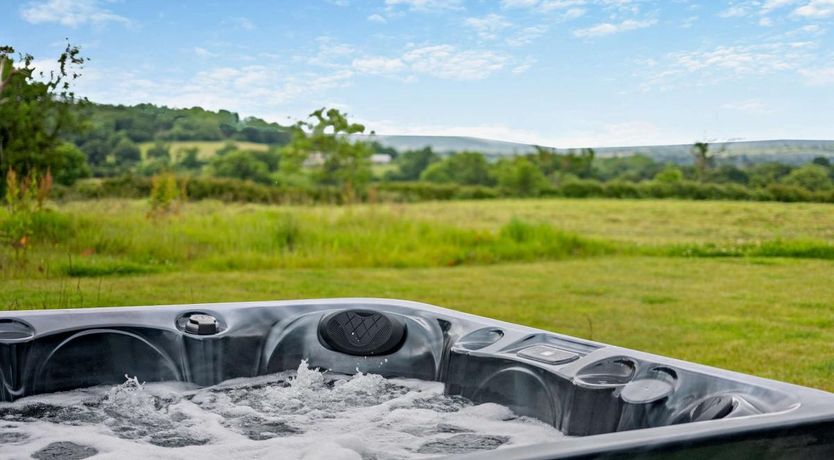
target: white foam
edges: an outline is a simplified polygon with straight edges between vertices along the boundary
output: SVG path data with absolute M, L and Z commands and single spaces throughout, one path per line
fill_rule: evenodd
M 348 459 L 375 458 L 379 459 L 422 458 L 483 448 L 499 448 L 553 441 L 563 437 L 559 431 L 537 420 L 515 416 L 508 408 L 495 404 L 475 405 L 458 397 L 444 396 L 442 383 L 403 379 L 386 379 L 378 375 L 357 373 L 353 376 L 334 376 L 309 367 L 303 361 L 297 370 L 248 379 L 235 379 L 212 387 L 202 388 L 180 383 L 141 383 L 138 377 L 128 378 L 124 384 L 113 387 L 96 387 L 75 391 L 25 398 L 13 403 L 0 403 L 0 432 L 7 433 L 7 442 L 0 444 L 0 458 L 26 458 L 53 442 L 70 441 L 97 449 L 101 459 L 224 458 Z

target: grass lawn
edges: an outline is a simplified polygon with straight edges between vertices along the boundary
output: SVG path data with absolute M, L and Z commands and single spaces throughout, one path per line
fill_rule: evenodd
M 834 391 L 834 262 L 828 258 L 738 257 L 650 256 L 632 247 L 698 243 L 733 244 L 758 240 L 812 240 L 824 245 L 834 242 L 834 206 L 806 204 L 603 200 L 509 200 L 344 207 L 274 207 L 203 202 L 187 205 L 180 216 L 159 222 L 145 217 L 146 203 L 138 201 L 109 201 L 67 204 L 60 208 L 60 219 L 48 222 L 52 237 L 36 242 L 24 267 L 7 254 L 0 279 L 0 300 L 5 309 L 53 308 L 357 296 L 412 299 L 539 328 Z M 61 271 L 69 258 L 74 271 Z M 527 223 L 513 223 L 516 216 Z

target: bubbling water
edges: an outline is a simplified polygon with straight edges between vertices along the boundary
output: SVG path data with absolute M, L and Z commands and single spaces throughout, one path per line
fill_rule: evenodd
M 88 458 L 219 458 L 356 459 L 372 460 L 418 458 L 473 452 L 552 441 L 562 437 L 560 432 L 538 420 L 517 416 L 506 407 L 489 403 L 477 405 L 461 397 L 444 395 L 442 383 L 407 379 L 388 379 L 372 374 L 339 375 L 312 369 L 303 361 L 297 370 L 253 378 L 236 379 L 205 388 L 183 383 L 142 383 L 135 376 L 114 387 L 103 386 L 25 398 L 13 403 L 0 403 L 0 458 Z

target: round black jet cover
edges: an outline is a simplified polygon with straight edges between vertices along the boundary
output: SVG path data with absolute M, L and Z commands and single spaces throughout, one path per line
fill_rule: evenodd
M 403 342 L 406 334 L 406 328 L 404 322 L 395 316 L 373 311 L 359 309 L 339 311 L 327 315 L 319 322 L 319 336 L 327 347 L 346 354 L 361 356 L 368 356 L 389 354 L 399 349 Z

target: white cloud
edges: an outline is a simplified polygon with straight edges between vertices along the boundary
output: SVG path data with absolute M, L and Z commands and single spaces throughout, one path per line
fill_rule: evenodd
M 389 8 L 400 6 L 406 7 L 411 11 L 421 11 L 454 10 L 462 9 L 463 8 L 461 0 L 385 0 L 385 5 Z
M 752 114 L 763 114 L 770 113 L 770 111 L 766 105 L 761 101 L 757 99 L 750 99 L 742 101 L 725 103 L 721 107 L 724 109 L 742 112 Z
M 503 68 L 507 60 L 505 56 L 492 51 L 484 50 L 459 50 L 451 45 L 436 45 L 416 48 L 409 50 L 403 55 L 402 60 L 411 67 L 413 71 L 434 76 L 438 78 L 460 80 L 480 80 Z
M 379 14 L 371 14 L 371 15 L 367 17 L 367 20 L 371 22 L 382 23 L 382 24 L 387 23 L 387 19 L 383 16 Z
M 257 28 L 255 24 L 249 19 L 245 17 L 235 17 L 229 19 L 229 22 L 239 28 L 248 31 L 252 31 Z
M 112 22 L 128 25 L 132 22 L 126 18 L 114 13 L 100 5 L 100 1 L 94 0 L 45 0 L 47 1 L 32 2 L 25 4 L 21 10 L 21 16 L 28 22 L 35 24 L 52 22 L 73 28 L 90 23 L 96 25 Z
M 806 79 L 807 84 L 817 86 L 830 85 L 834 84 L 834 67 L 828 67 L 826 68 L 803 69 L 798 72 Z
M 476 32 L 480 38 L 487 40 L 495 40 L 500 32 L 512 26 L 512 24 L 503 17 L 496 14 L 492 13 L 482 17 L 470 17 L 465 19 L 465 24 Z
M 312 65 L 334 68 L 343 67 L 348 61 L 358 50 L 352 45 L 341 42 L 331 37 L 325 36 L 320 36 L 316 38 L 317 50 L 314 55 L 307 57 L 302 57 L 301 59 Z
M 567 9 L 581 10 L 581 8 L 575 8 L 586 4 L 587 0 L 501 0 L 501 7 L 505 9 L 532 9 L 540 11 L 566 10 Z M 577 14 L 575 10 L 573 14 Z
M 742 6 L 738 5 L 733 5 L 719 13 L 719 17 L 726 18 L 741 17 L 746 16 L 748 12 L 746 8 Z
M 771 11 L 787 6 L 791 4 L 796 3 L 797 0 L 766 0 L 762 6 L 761 11 L 762 14 L 765 14 Z
M 834 15 L 834 0 L 810 0 L 808 3 L 794 10 L 793 14 L 797 16 L 808 18 L 826 18 Z
M 650 27 L 657 23 L 656 19 L 640 20 L 633 20 L 629 19 L 618 23 L 601 23 L 588 28 L 578 29 L 574 31 L 574 36 L 581 38 L 589 38 L 606 36 L 626 31 L 635 30 Z
M 756 74 L 764 74 L 796 67 L 795 56 L 787 52 L 787 48 L 795 47 L 795 44 L 772 44 L 757 46 L 720 46 L 710 51 L 673 54 L 676 64 L 687 71 L 715 70 L 732 73 L 737 75 Z
M 686 29 L 687 29 L 691 28 L 694 24 L 698 22 L 699 18 L 698 16 L 690 16 L 681 21 L 681 23 L 680 27 Z
M 759 25 L 765 27 L 769 27 L 773 25 L 773 21 L 770 18 L 766 17 L 761 17 L 758 22 Z
M 668 90 L 674 87 L 685 86 L 700 86 L 712 84 L 731 79 L 773 74 L 778 72 L 797 71 L 815 58 L 812 51 L 815 46 L 813 42 L 790 41 L 752 45 L 731 45 L 719 46 L 711 49 L 670 53 L 654 65 L 646 68 L 649 74 L 642 86 L 644 90 Z
M 548 27 L 543 25 L 537 25 L 523 28 L 507 39 L 507 43 L 511 46 L 522 46 L 531 43 L 536 39 L 543 35 L 548 31 Z
M 537 6 L 540 2 L 540 0 L 502 0 L 500 5 L 504 8 L 531 8 Z
M 516 75 L 522 74 L 526 72 L 537 62 L 535 59 L 529 58 L 522 63 L 518 65 L 511 69 L 511 72 Z
M 352 63 L 352 68 L 361 73 L 387 75 L 399 73 L 407 69 L 407 68 L 401 59 L 397 58 L 373 57 L 354 59 Z
M 200 47 L 195 47 L 193 50 L 194 54 L 201 57 L 210 57 L 215 56 L 215 53 L 213 53 L 204 48 Z
M 575 7 L 577 8 L 570 8 L 566 10 L 563 16 L 564 19 L 569 20 L 576 19 L 583 16 L 586 12 L 585 8 L 581 8 Z

